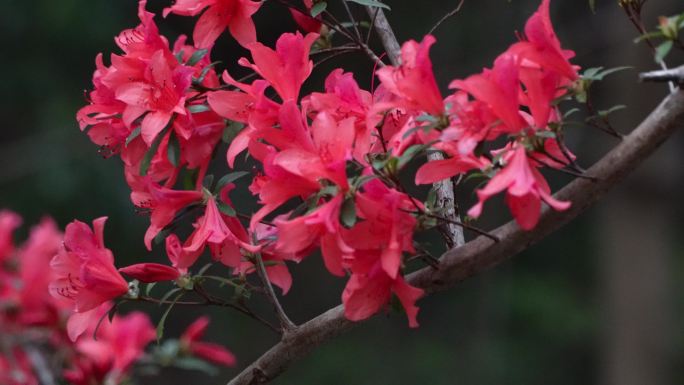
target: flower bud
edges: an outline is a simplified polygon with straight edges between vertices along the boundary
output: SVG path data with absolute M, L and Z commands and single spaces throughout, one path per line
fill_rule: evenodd
M 179 271 L 172 267 L 154 263 L 143 263 L 129 266 L 119 269 L 120 272 L 145 283 L 148 283 L 164 281 L 172 281 L 177 279 L 180 275 Z

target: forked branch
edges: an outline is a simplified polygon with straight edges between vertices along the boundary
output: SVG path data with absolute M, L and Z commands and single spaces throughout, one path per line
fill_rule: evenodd
M 509 222 L 491 233 L 500 239 L 498 243 L 482 235 L 460 247 L 447 251 L 441 258 L 438 269 L 427 267 L 408 276 L 409 284 L 425 289 L 428 294 L 446 289 L 470 277 L 488 270 L 531 246 L 573 219 L 599 199 L 612 187 L 619 183 L 646 159 L 678 128 L 684 126 L 684 90 L 668 96 L 641 124 L 618 145 L 588 170 L 588 174 L 596 176 L 596 180 L 576 179 L 554 195 L 557 199 L 572 202 L 572 206 L 568 211 L 558 212 L 545 207 L 540 217 L 539 224 L 531 231 L 522 231 L 515 222 Z M 250 385 L 266 383 L 278 376 L 292 363 L 300 359 L 318 346 L 352 327 L 354 323 L 344 318 L 344 308 L 340 305 L 303 324 L 241 372 L 227 385 Z

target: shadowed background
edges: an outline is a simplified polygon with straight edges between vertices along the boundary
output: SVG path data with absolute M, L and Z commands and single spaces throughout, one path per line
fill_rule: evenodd
M 401 314 L 380 315 L 331 342 L 291 368 L 275 384 L 474 384 L 596 384 L 615 385 L 684 383 L 684 255 L 681 152 L 682 138 L 679 134 L 604 201 L 564 229 L 494 271 L 471 280 L 450 291 L 421 300 L 420 329 L 410 330 Z M 104 214 L 110 217 L 105 236 L 121 267 L 149 256 L 141 241 L 149 219 L 135 213 L 118 159 L 103 159 L 75 123 L 75 111 L 85 104 L 84 90 L 90 88 L 95 54 L 118 52 L 112 38 L 123 29 L 137 25 L 135 0 L 4 0 L 0 21 L 0 73 L 4 74 L 0 105 L 3 124 L 0 135 L 0 206 L 19 212 L 30 225 L 49 213 L 62 226 L 75 218 L 87 221 Z M 637 84 L 636 71 L 656 68 L 647 47 L 631 43 L 636 33 L 614 1 L 599 0 L 595 16 L 585 0 L 553 1 L 552 18 L 564 46 L 577 51 L 576 63 L 584 67 L 630 65 L 636 70 L 619 73 L 594 89 L 600 109 L 623 103 L 630 107 L 614 116 L 617 129 L 626 133 L 657 104 L 666 91 L 665 86 Z M 515 33 L 538 5 L 537 0 L 466 0 L 461 12 L 446 21 L 435 33 L 438 42 L 431 51 L 439 84 L 479 71 L 516 40 Z M 293 267 L 294 287 L 283 302 L 295 322 L 302 322 L 338 303 L 344 282 L 326 273 L 319 258 L 313 257 Z M 246 365 L 277 341 L 272 333 L 238 313 L 211 311 L 213 321 L 208 337 L 228 346 L 238 357 L 239 365 Z M 400 40 L 419 39 L 459 1 L 432 0 L 426 1 L 388 0 L 393 11 L 388 15 Z M 616 142 L 594 128 L 572 128 L 568 142 L 586 167 Z M 370 87 L 372 64 L 364 55 L 351 54 L 318 67 L 307 84 L 309 90 L 320 89 L 325 75 L 338 66 L 353 72 L 363 87 Z M 280 32 L 295 29 L 288 12 L 278 4 L 267 2 L 255 18 L 260 40 L 271 46 Z M 140 381 L 172 385 L 189 383 L 224 384 L 238 369 L 224 370 L 216 379 L 170 369 L 161 373 L 162 379 Z M 242 72 L 234 62 L 248 53 L 224 34 L 212 57 L 238 77 Z M 645 20 L 654 26 L 658 16 L 684 11 L 680 0 L 650 0 L 646 6 Z M 176 309 L 167 322 L 166 336 L 178 335 L 202 309 Z M 162 31 L 173 41 L 178 34 L 192 31 L 189 18 L 171 17 L 167 21 L 157 20 Z M 489 227 L 510 219 L 500 199 L 487 205 L 489 213 L 482 224 Z M 556 188 L 569 181 L 564 175 L 548 174 Z M 170 2 L 150 0 L 149 8 L 157 12 Z M 338 18 L 346 19 L 336 0 L 330 2 Z M 156 248 L 149 259 L 165 260 L 161 249 Z M 157 320 L 163 308 L 145 306 Z M 367 17 L 362 9 L 355 8 L 358 19 Z M 671 64 L 681 63 L 683 57 L 674 55 Z M 462 197 L 469 205 L 474 197 L 466 193 Z

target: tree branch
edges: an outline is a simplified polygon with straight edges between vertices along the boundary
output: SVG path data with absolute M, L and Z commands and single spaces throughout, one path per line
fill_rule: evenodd
M 673 82 L 677 84 L 684 85 L 684 65 L 676 68 L 667 70 L 667 69 L 649 72 L 644 73 L 640 74 L 640 80 L 647 82 Z
M 401 59 L 401 48 L 395 35 L 382 8 L 367 6 L 366 8 L 368 13 L 375 21 L 374 25 L 392 65 L 396 66 L 400 65 Z
M 465 243 L 463 228 L 456 224 L 461 222 L 459 214 L 457 212 L 455 199 L 454 184 L 449 178 L 432 184 L 437 194 L 438 205 L 445 209 L 444 216 L 452 222 L 450 223 L 444 223 L 443 228 L 448 238 L 448 247 L 454 247 L 462 245 Z M 388 20 L 382 8 L 373 7 L 367 6 L 367 11 L 371 17 L 375 17 L 375 29 L 379 36 L 391 62 L 395 67 L 401 64 L 401 48 Z M 436 152 L 428 155 L 428 160 L 433 161 L 444 160 L 443 154 Z M 460 3 L 456 11 L 457 13 L 463 2 Z
M 654 152 L 676 129 L 684 124 L 684 91 L 679 91 L 665 99 L 639 126 L 612 150 L 587 171 L 598 180 L 576 179 L 554 195 L 557 199 L 571 201 L 573 205 L 568 211 L 557 212 L 544 207 L 538 225 L 531 231 L 522 231 L 514 221 L 500 227 L 492 233 L 501 240 L 497 242 L 482 236 L 460 247 L 449 250 L 441 258 L 438 269 L 427 267 L 409 275 L 407 279 L 410 284 L 423 288 L 428 294 L 446 289 L 467 278 L 490 269 L 536 243 L 574 218 L 603 196 L 608 190 L 622 180 Z M 290 334 L 232 380 L 228 385 L 250 385 L 267 383 L 281 373 L 293 362 L 300 359 L 318 346 L 352 327 L 354 323 L 344 318 L 344 306 L 340 305 L 299 326 L 297 330 Z

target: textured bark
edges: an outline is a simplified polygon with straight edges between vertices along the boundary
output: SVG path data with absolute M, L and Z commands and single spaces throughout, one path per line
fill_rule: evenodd
M 684 91 L 678 91 L 665 99 L 632 133 L 624 137 L 623 141 L 586 172 L 596 180 L 576 179 L 555 194 L 556 199 L 572 201 L 573 205 L 568 211 L 556 212 L 544 206 L 538 226 L 531 231 L 522 231 L 515 222 L 509 222 L 492 232 L 501 240 L 497 243 L 484 236 L 479 237 L 464 245 L 447 251 L 442 257 L 438 268 L 427 267 L 408 276 L 408 283 L 426 289 L 427 294 L 449 288 L 469 277 L 488 270 L 531 246 L 573 219 L 603 196 L 609 189 L 617 184 L 653 153 L 676 129 L 684 124 Z M 231 381 L 228 385 L 264 384 L 277 377 L 291 364 L 307 354 L 319 345 L 349 329 L 354 324 L 344 318 L 343 309 L 340 305 L 320 315 L 300 326 Z

